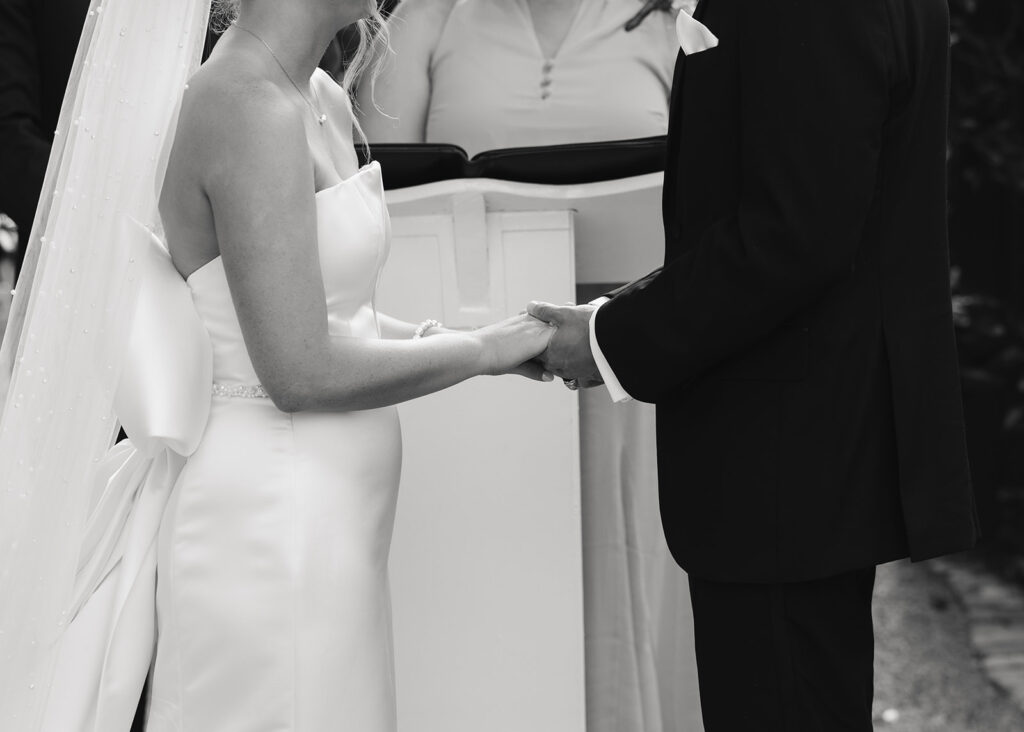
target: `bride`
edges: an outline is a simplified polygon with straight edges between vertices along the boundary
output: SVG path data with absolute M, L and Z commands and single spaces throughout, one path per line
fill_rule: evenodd
M 14 539 L 0 569 L 4 583 L 34 583 L 16 544 L 45 545 L 52 560 L 32 586 L 53 580 L 47 608 L 30 606 L 35 595 L 5 602 L 0 620 L 6 650 L 26 665 L 4 670 L 0 712 L 23 720 L 4 729 L 127 730 L 133 693 L 152 664 L 147 730 L 394 730 L 396 723 L 387 564 L 400 473 L 401 437 L 395 405 L 481 375 L 515 373 L 535 379 L 552 378 L 530 361 L 545 349 L 553 328 L 524 314 L 470 333 L 446 330 L 433 320 L 411 325 L 375 312 L 374 291 L 390 240 L 379 165 L 358 167 L 348 92 L 315 66 L 338 29 L 377 15 L 372 0 L 242 0 L 216 8 L 233 20 L 208 61 L 187 80 L 166 154 L 158 207 L 170 259 L 186 284 L 212 347 L 212 384 L 205 387 L 209 416 L 187 461 L 168 458 L 163 473 L 173 477 L 162 494 L 155 467 L 135 468 L 126 446 L 113 469 L 99 470 L 102 498 L 89 500 L 58 492 L 84 480 L 84 469 L 61 481 L 41 477 L 58 469 L 45 460 L 7 477 L 8 492 L 25 488 L 30 511 L 0 525 Z M 21 306 L 16 348 L 4 341 L 13 372 L 0 441 L 0 460 L 17 454 L 9 426 L 60 423 L 64 410 L 22 423 L 15 420 L 51 391 L 22 392 L 38 374 L 76 366 L 52 354 L 50 365 L 25 363 L 48 311 L 41 304 L 47 272 L 96 296 L 108 281 L 79 284 L 52 256 L 44 234 L 28 271 L 35 305 Z M 52 185 L 55 202 L 39 214 L 54 232 L 62 215 L 82 222 L 77 243 L 84 266 L 106 254 L 87 235 L 105 217 L 84 220 L 77 204 L 65 208 L 57 193 L 72 193 L 71 180 L 61 171 Z M 99 507 L 130 502 L 106 497 L 129 473 L 149 476 L 131 483 L 135 515 L 158 509 L 149 540 L 137 515 L 96 524 Z M 102 25 L 129 0 L 92 4 L 92 44 L 119 42 Z M 78 506 L 61 529 L 29 528 L 47 506 Z M 108 95 L 104 111 L 120 104 L 139 128 L 144 103 Z M 91 65 L 80 53 L 82 80 L 64 106 L 88 99 Z M 77 599 L 70 612 L 57 582 L 69 564 Z M 129 198 L 140 181 L 106 180 L 114 198 Z M 93 535 L 124 537 L 95 542 L 113 547 L 102 561 L 91 558 Z M 155 608 L 155 653 L 142 629 Z M 149 554 L 155 558 L 155 594 L 144 580 Z M 69 135 L 89 125 L 88 113 L 69 122 Z M 144 98 L 176 95 L 167 88 L 140 90 Z M 166 7 L 180 0 L 134 0 L 141 6 Z M 122 39 L 143 32 L 137 24 L 120 27 Z M 63 630 L 48 637 L 49 611 Z M 147 63 L 160 70 L 169 65 L 157 55 Z M 97 397 L 95 415 L 105 420 L 104 401 Z M 142 444 L 119 412 L 130 438 Z
M 335 33 L 369 11 L 366 0 L 242 0 L 239 17 L 188 85 L 159 205 L 172 258 L 192 289 L 197 307 L 214 337 L 214 379 L 218 392 L 204 438 L 182 474 L 159 535 L 157 607 L 160 620 L 149 729 L 227 730 L 232 728 L 389 730 L 395 726 L 387 563 L 402 448 L 395 404 L 453 385 L 471 376 L 512 371 L 545 348 L 551 329 L 524 315 L 473 333 L 443 332 L 433 327 L 416 340 L 417 327 L 374 312 L 374 289 L 388 244 L 379 166 L 357 167 L 348 94 L 315 66 Z

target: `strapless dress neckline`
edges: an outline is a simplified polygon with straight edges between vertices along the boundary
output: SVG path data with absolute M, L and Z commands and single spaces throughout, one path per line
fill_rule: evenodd
M 374 303 L 376 285 L 389 248 L 389 224 L 379 163 L 371 162 L 346 178 L 316 193 L 316 249 L 321 272 L 330 335 L 366 338 L 380 338 Z M 243 393 L 239 387 L 255 387 L 260 383 L 251 362 L 235 308 L 223 259 L 218 255 L 191 274 L 185 280 L 195 306 L 211 337 L 214 353 L 214 374 L 215 394 L 218 386 Z M 305 242 L 297 242 L 295 246 L 306 246 Z M 308 286 L 297 282 L 296 287 Z

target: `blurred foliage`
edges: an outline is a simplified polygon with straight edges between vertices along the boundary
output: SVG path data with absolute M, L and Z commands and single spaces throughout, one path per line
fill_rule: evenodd
M 971 249 L 971 261 L 981 265 L 983 271 L 969 271 L 972 280 L 993 283 L 992 272 L 984 271 L 988 261 L 1013 266 L 1006 257 L 1022 243 L 1015 240 L 1022 214 L 1014 209 L 1024 193 L 1024 0 L 949 0 L 951 19 L 950 198 L 960 213 L 963 231 L 975 231 L 979 234 L 958 244 Z M 1024 582 L 1024 509 L 1024 313 L 1016 306 L 1022 301 L 1005 290 L 1000 298 L 964 286 L 958 269 L 952 271 L 954 316 L 961 366 L 971 462 L 990 564 Z
M 950 124 L 951 173 L 953 186 L 965 184 L 976 190 L 990 181 L 1024 193 L 1024 0 L 950 0 L 952 56 Z
M 953 268 L 952 275 L 954 323 L 956 331 L 966 412 L 972 474 L 983 522 L 986 560 L 996 569 L 1016 581 L 1024 582 L 1024 433 L 1024 314 L 989 295 L 963 290 L 959 269 Z
M 990 394 L 1000 394 L 1007 409 L 1002 416 L 1002 425 L 1005 430 L 1024 429 L 1024 316 L 1015 312 L 996 298 L 983 294 L 964 291 L 961 285 L 961 274 L 959 268 L 953 268 L 951 278 L 953 293 L 953 311 L 964 391 L 967 398 Z

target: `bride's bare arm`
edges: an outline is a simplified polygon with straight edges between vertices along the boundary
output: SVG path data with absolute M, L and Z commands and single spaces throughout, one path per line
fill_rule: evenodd
M 445 333 L 417 340 L 380 340 L 328 335 L 325 296 L 317 249 L 314 173 L 300 111 L 274 85 L 255 79 L 246 84 L 237 83 L 211 96 L 190 132 L 202 135 L 202 185 L 211 204 L 220 252 L 250 358 L 262 384 L 276 405 L 284 411 L 323 409 L 343 411 L 387 406 L 434 392 L 480 374 L 504 373 L 541 352 L 550 337 L 550 326 L 523 315 L 470 333 Z
M 383 338 L 392 339 L 411 339 L 414 335 L 420 323 L 411 323 L 388 315 L 383 313 L 378 313 L 377 318 L 380 331 Z M 437 334 L 438 329 L 431 329 L 427 334 Z

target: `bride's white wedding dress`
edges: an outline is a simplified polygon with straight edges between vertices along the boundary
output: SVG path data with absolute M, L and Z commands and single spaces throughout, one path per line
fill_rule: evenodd
M 158 641 L 147 730 L 200 732 L 325 731 L 388 732 L 396 727 L 388 559 L 401 465 L 401 434 L 395 407 L 353 412 L 282 413 L 263 395 L 245 345 L 219 257 L 193 273 L 187 282 L 213 345 L 214 398 L 202 443 L 184 467 L 165 512 L 159 534 L 157 569 Z M 379 166 L 374 162 L 338 184 L 317 193 L 318 241 L 331 336 L 379 337 L 373 294 L 389 247 L 389 226 Z

